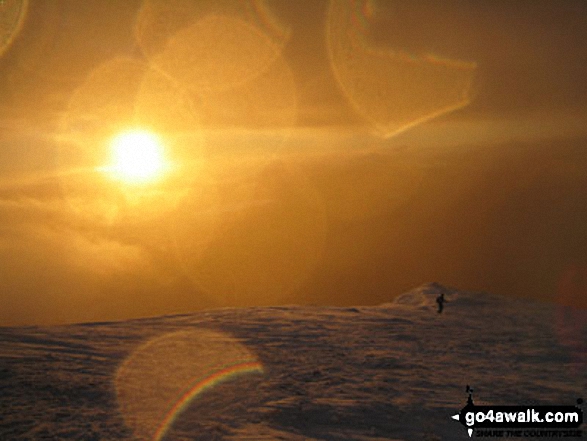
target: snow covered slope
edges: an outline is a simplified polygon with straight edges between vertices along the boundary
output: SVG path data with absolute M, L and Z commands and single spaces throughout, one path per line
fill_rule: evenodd
M 292 306 L 218 310 L 119 322 L 46 327 L 0 328 L 0 440 L 66 439 L 71 440 L 163 439 L 170 440 L 469 440 L 463 426 L 449 418 L 466 404 L 465 385 L 474 387 L 476 404 L 574 404 L 579 397 L 587 398 L 587 315 L 581 311 L 478 293 L 461 292 L 430 283 L 400 296 L 395 302 L 373 307 L 342 308 Z M 447 301 L 443 314 L 436 313 L 435 297 L 443 291 Z

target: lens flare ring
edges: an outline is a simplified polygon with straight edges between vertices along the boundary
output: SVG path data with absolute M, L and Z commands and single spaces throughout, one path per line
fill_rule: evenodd
M 219 384 L 229 381 L 241 375 L 253 373 L 263 374 L 263 366 L 258 362 L 243 362 L 228 366 L 216 372 L 212 373 L 207 377 L 197 381 L 174 403 L 166 414 L 153 437 L 153 441 L 161 441 L 174 422 L 196 397 Z

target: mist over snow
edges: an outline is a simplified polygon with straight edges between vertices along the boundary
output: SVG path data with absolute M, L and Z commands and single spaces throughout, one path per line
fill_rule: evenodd
M 465 385 L 473 386 L 476 404 L 575 404 L 578 397 L 587 398 L 587 311 L 482 293 L 465 292 L 432 283 L 399 296 L 393 303 L 355 308 L 294 306 L 219 309 L 186 315 L 166 316 L 116 322 L 92 323 L 61 326 L 0 328 L 0 440 L 64 439 L 69 440 L 350 440 L 371 441 L 394 440 L 469 440 L 464 427 L 450 418 L 466 404 Z M 437 313 L 436 297 L 444 291 L 447 302 L 443 313 Z

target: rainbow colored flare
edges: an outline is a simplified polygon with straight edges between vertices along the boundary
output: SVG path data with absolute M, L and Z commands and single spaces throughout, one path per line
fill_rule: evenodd
M 264 373 L 262 363 L 256 362 L 244 362 L 225 367 L 218 371 L 203 379 L 198 381 L 192 386 L 181 396 L 167 413 L 155 433 L 153 439 L 155 441 L 161 441 L 164 436 L 176 419 L 185 409 L 189 404 L 193 398 L 207 390 L 217 385 L 222 382 L 227 381 L 243 374 L 252 373 Z

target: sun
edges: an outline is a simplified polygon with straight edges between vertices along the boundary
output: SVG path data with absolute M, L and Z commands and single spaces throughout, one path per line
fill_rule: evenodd
M 131 130 L 119 134 L 113 138 L 110 145 L 111 149 L 112 159 L 111 165 L 107 169 L 114 178 L 127 183 L 138 184 L 142 184 L 152 182 L 158 180 L 164 173 L 166 166 L 166 161 L 163 155 L 163 148 L 159 137 L 154 133 L 144 130 Z

